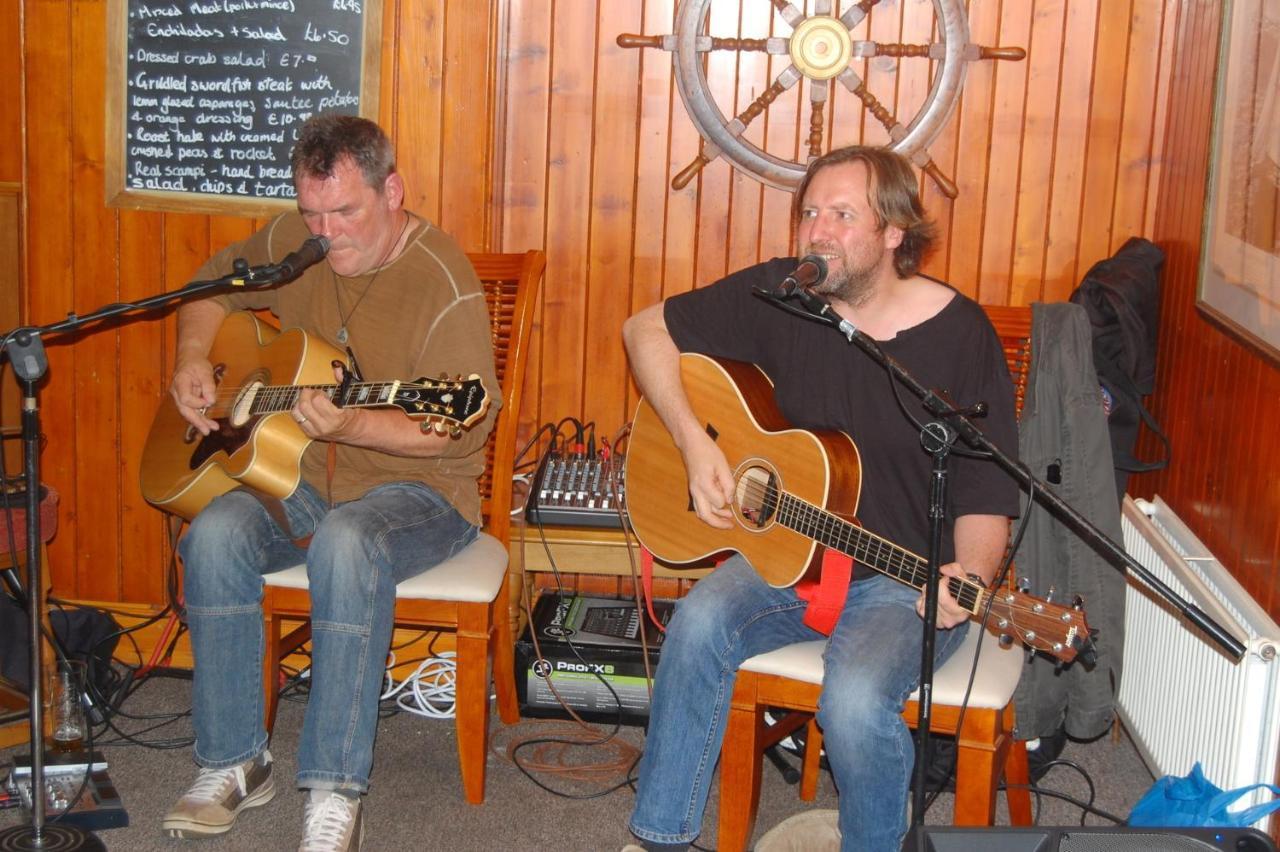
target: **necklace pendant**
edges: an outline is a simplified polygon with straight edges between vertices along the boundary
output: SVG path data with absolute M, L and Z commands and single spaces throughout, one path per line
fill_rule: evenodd
M 345 345 L 348 341 L 348 337 L 349 337 L 347 329 L 345 325 L 339 327 L 336 336 L 338 342 Z

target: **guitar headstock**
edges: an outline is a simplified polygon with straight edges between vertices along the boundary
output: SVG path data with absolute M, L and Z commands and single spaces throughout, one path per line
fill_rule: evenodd
M 455 430 L 470 427 L 484 417 L 489 405 L 488 392 L 479 376 L 474 374 L 464 379 L 460 377 L 435 379 L 419 378 L 410 382 L 401 382 L 397 388 L 391 403 L 399 407 L 409 416 L 416 419 L 425 418 L 435 423 L 438 431 Z
M 1092 662 L 1096 654 L 1093 642 L 1093 633 L 1087 625 L 1083 609 L 1078 606 L 1064 606 L 1021 592 L 1005 590 L 985 590 L 985 594 L 991 596 L 991 615 L 986 625 L 995 632 L 1018 641 L 1031 648 L 1049 654 L 1063 663 L 1069 663 L 1078 658 L 1085 663 Z M 986 604 L 985 598 L 975 612 L 980 617 Z

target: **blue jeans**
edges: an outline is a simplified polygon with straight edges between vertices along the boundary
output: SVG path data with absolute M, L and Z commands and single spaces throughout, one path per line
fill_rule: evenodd
M 226 768 L 254 758 L 266 748 L 262 684 L 264 625 L 261 607 L 264 574 L 296 565 L 305 558 L 309 580 L 312 622 L 311 690 L 298 753 L 298 787 L 366 792 L 383 678 L 392 632 L 396 584 L 447 559 L 476 539 L 477 529 L 436 492 L 417 481 L 378 485 L 359 499 L 330 508 L 318 492 L 304 482 L 283 504 L 294 536 L 314 535 L 307 551 L 297 548 L 253 495 L 235 490 L 213 500 L 195 519 L 181 543 L 186 607 L 194 656 L 193 711 L 196 762 L 203 767 Z
M 690 595 L 678 602 L 661 653 L 631 830 L 637 837 L 656 843 L 689 843 L 700 833 L 712 775 L 719 757 L 736 670 L 747 658 L 792 643 L 824 638 L 801 622 L 806 604 L 790 589 L 777 589 L 766 584 L 743 558 L 736 555 L 695 585 Z M 907 802 L 914 757 L 912 735 L 900 715 L 907 698 L 918 684 L 923 625 L 914 608 L 919 592 L 886 577 L 878 576 L 854 583 L 824 654 L 825 674 L 817 718 L 823 729 L 826 753 L 838 793 L 842 847 L 847 852 L 898 852 L 907 826 Z M 967 625 L 937 632 L 935 659 L 940 666 L 962 641 Z

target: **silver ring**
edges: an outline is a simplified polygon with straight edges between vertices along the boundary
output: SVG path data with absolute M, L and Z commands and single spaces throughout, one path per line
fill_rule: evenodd
M 309 418 L 308 419 L 305 415 L 303 416 L 296 421 L 300 425 L 307 423 Z

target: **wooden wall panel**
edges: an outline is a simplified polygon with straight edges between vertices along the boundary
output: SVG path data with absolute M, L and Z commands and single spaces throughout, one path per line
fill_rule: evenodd
M 24 97 L 28 110 L 33 101 L 40 104 L 39 120 L 23 115 L 26 138 L 25 190 L 27 197 L 27 236 L 25 242 L 27 320 L 35 324 L 63 317 L 73 298 L 72 247 L 75 236 L 72 218 L 72 155 L 70 131 L 73 56 L 71 44 L 70 4 L 24 4 Z M 84 443 L 76 444 L 73 423 L 76 388 L 72 383 L 75 365 L 73 348 L 65 343 L 47 346 L 49 379 L 41 399 L 42 428 L 48 440 L 41 461 L 41 477 L 61 494 L 59 534 L 49 551 L 52 587 L 63 594 L 74 591 L 76 560 L 74 541 L 78 515 L 75 488 L 76 454 L 85 450 Z
M 51 375 L 47 399 L 71 391 L 73 422 L 89 427 L 74 430 L 68 437 L 77 444 L 73 466 L 74 489 L 63 493 L 63 507 L 82 520 L 78 532 L 92 531 L 92 536 L 78 534 L 74 553 L 76 594 L 98 599 L 119 599 L 121 580 L 119 572 L 98 570 L 96 553 L 121 554 L 120 523 L 123 484 L 118 473 L 119 408 L 122 388 L 117 358 L 118 334 L 87 334 L 77 341 L 70 369 Z M 117 281 L 111 263 L 102 260 L 116 255 L 113 214 L 101 203 L 84 203 L 79 197 L 71 207 L 72 242 L 60 250 L 71 257 L 70 306 L 81 310 L 118 299 Z M 77 74 L 71 79 L 70 102 L 71 181 L 73 189 L 104 186 L 104 137 L 100 122 L 79 119 L 100 109 L 105 100 L 105 75 Z M 101 3 L 76 2 L 71 5 L 70 56 L 83 57 L 104 46 L 106 26 Z M 81 451 L 80 442 L 94 442 L 98 435 L 110 438 L 109 452 Z M 45 432 L 53 436 L 57 425 L 45 423 Z
M 22 0 L 0 0 L 0 131 L 5 144 L 0 146 L 0 182 L 19 182 L 22 177 L 22 79 L 22 36 L 19 14 Z
M 674 28 L 675 0 L 385 0 L 380 116 L 396 140 L 412 206 L 457 235 L 467 250 L 545 248 L 550 259 L 541 299 L 522 431 L 566 415 L 584 416 L 609 435 L 629 417 L 635 401 L 618 335 L 624 316 L 665 296 L 700 286 L 741 265 L 790 251 L 789 193 L 767 188 L 716 160 L 683 190 L 668 183 L 698 152 L 698 137 L 674 87 L 670 54 L 654 49 L 623 51 L 613 42 L 619 31 L 665 34 Z M 1028 48 L 1027 61 L 973 65 L 959 107 L 931 152 L 962 189 L 954 203 L 923 180 L 925 198 L 945 233 L 926 269 L 987 303 L 1065 298 L 1083 270 L 1134 234 L 1161 237 L 1171 254 L 1158 410 L 1183 441 L 1208 422 L 1224 431 L 1202 455 L 1180 445 L 1178 464 L 1157 482 L 1229 554 L 1264 595 L 1280 532 L 1248 507 L 1261 504 L 1278 516 L 1274 480 L 1223 474 L 1213 460 L 1259 468 L 1280 460 L 1245 426 L 1229 426 L 1217 406 L 1231 405 L 1266 423 L 1276 394 L 1274 370 L 1259 367 L 1191 308 L 1205 146 L 1183 136 L 1190 116 L 1208 116 L 1215 4 L 1202 0 L 1125 0 L 1119 3 L 1038 1 L 970 4 L 973 42 Z M 126 213 L 103 207 L 101 77 L 105 4 L 91 0 L 2 0 L 0 39 L 20 45 L 22 160 L 0 151 L 0 179 L 13 167 L 27 196 L 25 296 L 36 321 L 183 284 L 213 249 L 250 231 L 252 220 L 179 213 Z M 136 460 L 152 410 L 163 401 L 172 344 L 172 321 L 151 319 L 50 350 L 53 392 L 46 396 L 46 478 L 68 496 L 51 558 L 55 582 L 61 594 L 162 602 L 166 548 L 161 518 L 136 495 Z M 721 111 L 741 113 L 786 65 L 779 57 L 715 53 L 707 61 Z M 888 110 L 909 121 L 932 72 L 928 62 L 880 58 L 858 71 Z M 799 85 L 754 122 L 747 135 L 781 156 L 798 157 L 809 122 L 807 85 Z M 926 42 L 933 24 L 928 0 L 882 0 L 854 34 L 886 41 Z M 791 29 L 759 0 L 716 0 L 708 30 L 720 36 L 786 36 Z M 837 87 L 825 118 L 828 139 L 881 142 L 886 135 L 849 92 Z M 1165 158 L 1166 129 L 1176 128 L 1177 156 Z
M 2 0 L 0 27 L 0 73 L 0 115 L 10 136 L 0 152 L 0 179 L 22 180 L 27 202 L 24 291 L 31 322 L 43 324 L 123 299 L 134 299 L 184 285 L 214 249 L 248 235 L 259 222 L 239 217 L 117 210 L 104 204 L 104 77 L 107 4 L 98 0 Z M 62 493 L 59 533 L 49 552 L 54 591 L 65 597 L 163 603 L 168 552 L 162 515 L 146 505 L 137 492 L 137 464 L 155 406 L 164 404 L 173 346 L 171 313 L 49 344 L 50 375 L 41 402 L 47 448 L 42 457 L 43 478 Z M 499 5 L 437 0 L 385 0 L 381 115 L 398 146 L 412 205 L 460 236 L 465 249 L 492 249 L 493 84 L 495 16 Z M 410 33 L 397 49 L 396 33 Z
M 1280 599 L 1276 594 L 1276 565 L 1280 563 L 1280 451 L 1276 448 L 1274 423 L 1280 412 L 1280 368 L 1209 322 L 1195 307 L 1214 80 L 1221 9 L 1213 0 L 1186 0 L 1182 3 L 1172 61 L 1174 67 L 1168 109 L 1168 136 L 1159 191 L 1161 203 L 1155 218 L 1154 238 L 1167 249 L 1160 330 L 1162 338 L 1153 411 L 1166 428 L 1175 452 L 1169 470 L 1137 479 L 1141 494 L 1160 493 L 1235 575 L 1245 588 L 1280 621 Z M 1140 445 L 1141 451 L 1155 452 L 1148 437 Z
M 538 423 L 579 415 L 613 429 L 630 417 L 635 388 L 619 394 L 628 377 L 618 335 L 623 315 L 757 261 L 790 252 L 789 193 L 766 187 L 716 159 L 681 191 L 668 184 L 697 155 L 699 139 L 675 88 L 671 54 L 652 47 L 639 52 L 639 61 L 621 62 L 614 41 L 619 32 L 672 33 L 677 6 L 674 0 L 614 3 L 513 1 L 506 33 L 505 162 L 502 244 L 514 251 L 544 228 L 549 259 L 540 335 Z M 924 179 L 924 195 L 944 234 L 926 269 L 985 302 L 1019 304 L 1068 296 L 1082 271 L 1134 234 L 1150 234 L 1151 170 L 1158 161 L 1163 128 L 1155 128 L 1156 100 L 1167 77 L 1165 26 L 1172 0 L 1130 0 L 1117 4 L 1040 0 L 1034 3 L 972 4 L 972 41 L 1028 49 L 1027 61 L 973 64 L 961 104 L 930 153 L 963 190 L 953 203 Z M 713 51 L 705 56 L 707 84 L 724 116 L 740 116 L 788 64 L 787 59 L 751 52 Z M 879 57 L 856 67 L 874 96 L 903 123 L 916 115 L 934 70 L 928 61 Z M 746 128 L 744 138 L 780 157 L 801 157 L 809 126 L 808 81 L 787 90 Z M 885 0 L 854 28 L 853 38 L 924 44 L 935 26 L 929 0 Z M 766 2 L 711 2 L 706 32 L 723 38 L 785 37 L 791 29 Z M 885 142 L 886 131 L 842 85 L 836 85 L 825 113 L 827 140 Z M 528 135 L 547 128 L 547 181 L 539 200 L 535 182 L 512 166 L 538 154 Z M 601 243 L 634 246 L 628 267 L 610 265 L 608 275 L 599 275 Z M 634 182 L 634 196 L 617 197 L 594 181 L 608 156 L 610 181 Z M 631 233 L 609 234 L 607 228 L 627 228 L 627 216 L 600 218 L 599 204 L 631 205 Z M 600 310 L 629 293 L 628 310 Z M 632 136 L 604 137 L 605 128 L 627 127 Z M 577 152 L 592 165 L 569 159 Z

